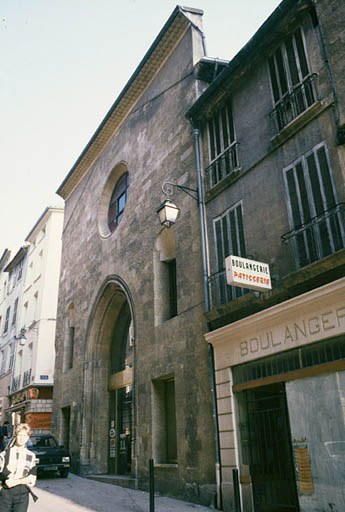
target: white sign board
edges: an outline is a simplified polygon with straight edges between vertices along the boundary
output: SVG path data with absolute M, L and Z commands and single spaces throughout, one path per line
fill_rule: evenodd
M 257 290 L 268 290 L 272 288 L 269 268 L 268 264 L 236 256 L 229 255 L 225 260 L 226 276 L 228 285 Z

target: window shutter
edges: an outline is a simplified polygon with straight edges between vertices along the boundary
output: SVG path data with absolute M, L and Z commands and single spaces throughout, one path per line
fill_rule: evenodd
M 227 211 L 218 219 L 214 223 L 216 245 L 218 270 L 223 270 L 225 265 L 224 259 L 231 254 L 239 256 L 246 257 L 246 252 L 244 231 L 242 211 L 242 204 L 238 204 Z
M 327 212 L 336 206 L 336 200 L 325 145 L 321 144 L 313 149 L 310 153 L 303 157 L 293 166 L 285 170 L 285 178 L 287 194 L 290 206 L 290 225 L 293 230 L 298 230 L 293 237 L 299 268 L 328 255 L 344 246 L 343 235 L 337 212 Z
M 305 78 L 309 73 L 308 65 L 302 37 L 301 29 L 297 29 L 294 34 L 296 43 L 296 44 L 299 61 L 302 74 L 302 78 Z
M 321 175 L 324 191 L 325 191 L 326 207 L 329 208 L 333 207 L 336 203 L 335 197 L 332 184 L 330 172 L 325 148 L 326 147 L 322 146 L 317 150 L 317 155 L 320 168 Z
M 221 220 L 217 220 L 215 223 L 215 236 L 216 242 L 217 262 L 217 269 L 221 271 L 224 267 L 224 257 L 222 235 Z

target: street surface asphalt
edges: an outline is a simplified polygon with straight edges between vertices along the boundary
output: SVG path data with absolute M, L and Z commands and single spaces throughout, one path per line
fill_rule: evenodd
M 34 491 L 39 498 L 35 504 L 30 496 L 28 512 L 150 512 L 149 493 L 125 488 L 80 477 L 70 473 L 67 479 L 48 475 L 38 479 Z M 154 512 L 211 512 L 210 508 L 166 497 L 155 496 L 155 505 Z

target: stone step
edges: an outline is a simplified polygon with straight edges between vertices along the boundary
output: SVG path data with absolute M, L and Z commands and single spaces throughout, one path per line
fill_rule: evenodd
M 113 475 L 106 474 L 102 475 L 84 475 L 84 478 L 90 479 L 96 481 L 110 484 L 133 489 L 137 489 L 137 481 L 134 477 L 127 475 Z

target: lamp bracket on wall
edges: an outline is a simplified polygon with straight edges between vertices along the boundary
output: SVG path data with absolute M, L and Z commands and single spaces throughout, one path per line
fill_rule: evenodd
M 165 196 L 170 197 L 173 195 L 173 188 L 175 187 L 179 190 L 181 190 L 190 196 L 197 201 L 199 200 L 198 195 L 198 189 L 195 189 L 181 185 L 174 183 L 170 182 L 166 182 L 162 184 L 162 190 L 165 195 Z

